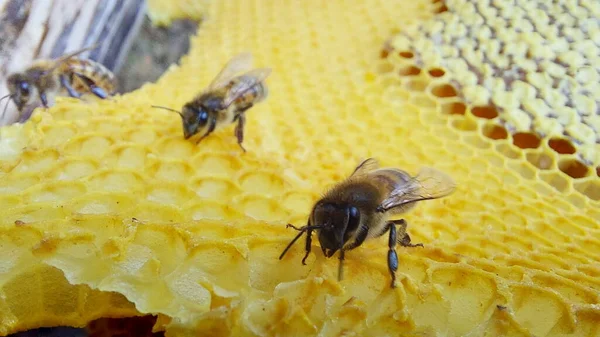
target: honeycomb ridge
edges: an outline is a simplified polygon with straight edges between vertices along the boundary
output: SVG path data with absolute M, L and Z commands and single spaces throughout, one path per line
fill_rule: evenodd
M 418 82 L 404 82 L 395 74 L 381 74 L 380 45 L 392 32 L 435 16 L 441 5 L 427 1 L 371 1 L 350 7 L 342 0 L 290 2 L 256 0 L 211 2 L 206 8 L 205 20 L 185 57 L 156 82 L 113 100 L 83 102 L 63 97 L 48 111 L 38 110 L 27 123 L 0 128 L 0 237 L 0 335 L 44 325 L 82 326 L 99 317 L 158 316 L 154 328 L 171 336 L 336 336 L 344 334 L 387 336 L 416 335 L 594 336 L 599 334 L 600 305 L 600 203 L 573 190 L 557 191 L 536 173 L 526 177 L 523 172 L 536 172 L 522 160 L 511 160 L 497 150 L 494 140 L 452 127 L 465 122 L 439 113 L 446 101 L 428 94 Z M 285 224 L 304 225 L 312 204 L 328 186 L 347 176 L 362 158 L 377 157 L 384 166 L 400 167 L 411 173 L 430 165 L 450 174 L 457 183 L 457 191 L 448 198 L 423 203 L 405 216 L 413 242 L 423 242 L 424 249 L 399 248 L 398 289 L 390 290 L 385 239 L 371 241 L 346 256 L 345 280 L 337 283 L 337 260 L 324 258 L 317 246 L 302 267 L 303 246 L 297 244 L 281 262 L 277 258 L 294 234 Z M 151 104 L 178 107 L 195 95 L 233 54 L 252 51 L 257 66 L 271 66 L 270 98 L 248 112 L 244 154 L 240 151 L 230 126 L 216 132 L 197 146 L 183 139 L 178 115 L 149 108 Z M 163 19 L 185 7 L 187 1 L 159 3 Z
M 569 187 L 594 200 L 600 200 L 600 93 L 598 83 L 600 54 L 599 25 L 593 13 L 600 13 L 600 7 L 596 1 L 581 1 L 574 3 L 518 0 L 509 4 L 486 0 L 451 0 L 436 3 L 439 16 L 407 27 L 388 41 L 383 53 L 385 60 L 380 66 L 383 72 L 393 72 L 411 81 L 413 87 L 421 86 L 432 98 L 445 100 L 440 112 L 450 115 L 452 126 L 461 130 L 479 132 L 499 142 L 496 146 L 509 157 L 519 156 L 529 162 L 540 177 L 562 192 Z

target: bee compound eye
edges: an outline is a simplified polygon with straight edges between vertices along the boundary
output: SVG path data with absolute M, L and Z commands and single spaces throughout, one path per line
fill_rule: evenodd
M 207 123 L 208 119 L 208 115 L 207 111 L 203 110 L 202 110 L 198 116 L 200 124 L 202 125 Z
M 27 94 L 29 93 L 29 84 L 27 82 L 23 81 L 19 83 L 19 88 L 22 93 Z
M 350 217 L 355 218 L 359 216 L 359 210 L 354 206 L 350 206 L 349 211 L 349 213 Z

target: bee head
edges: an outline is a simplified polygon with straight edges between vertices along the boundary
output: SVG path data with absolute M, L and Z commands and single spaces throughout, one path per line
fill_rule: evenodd
M 343 247 L 357 229 L 360 221 L 359 216 L 360 216 L 358 208 L 354 206 L 346 204 L 324 203 L 320 203 L 315 206 L 312 215 L 311 223 L 322 227 L 318 232 L 318 238 L 322 249 L 325 256 L 330 257 Z
M 187 139 L 207 128 L 209 118 L 209 114 L 207 110 L 203 107 L 199 105 L 186 104 L 183 108 L 181 115 L 185 139 Z
M 33 96 L 34 85 L 27 77 L 20 73 L 16 73 L 9 76 L 7 80 L 7 85 L 10 92 L 12 98 L 14 102 L 20 111 L 27 103 L 29 103 Z

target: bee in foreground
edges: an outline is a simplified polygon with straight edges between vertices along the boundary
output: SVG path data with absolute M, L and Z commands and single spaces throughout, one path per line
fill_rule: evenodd
M 48 109 L 49 98 L 65 93 L 72 97 L 79 98 L 85 93 L 91 93 L 103 99 L 115 93 L 116 83 L 114 74 L 101 64 L 92 60 L 74 57 L 84 52 L 96 48 L 92 46 L 71 53 L 54 60 L 43 59 L 34 61 L 27 69 L 21 72 L 11 74 L 7 79 L 7 86 L 9 90 L 9 94 L 1 99 L 8 97 L 13 100 L 21 115 L 26 106 L 39 102 Z
M 343 280 L 343 264 L 345 252 L 360 246 L 367 239 L 379 237 L 387 233 L 389 234 L 388 268 L 392 278 L 391 287 L 395 287 L 395 273 L 398 267 L 398 258 L 395 248 L 397 243 L 404 247 L 424 247 L 421 243 L 413 245 L 407 231 L 407 222 L 403 219 L 390 221 L 387 217 L 401 214 L 413 208 L 418 201 L 441 198 L 452 193 L 456 187 L 453 180 L 447 175 L 433 168 L 423 168 L 414 178 L 406 172 L 395 168 L 380 168 L 376 159 L 370 158 L 359 164 L 350 177 L 333 187 L 314 205 L 306 226 L 298 228 L 290 224 L 286 226 L 301 231 L 288 245 L 279 257 L 281 259 L 302 234 L 306 233 L 305 257 L 301 260 L 304 265 L 311 250 L 312 232 L 316 231 L 324 255 L 329 258 L 339 251 L 339 262 L 338 279 Z
M 264 80 L 271 74 L 271 68 L 261 68 L 250 70 L 252 66 L 252 55 L 248 53 L 241 53 L 232 58 L 223 68 L 206 89 L 192 100 L 183 106 L 182 112 L 169 108 L 158 106 L 153 107 L 177 112 L 182 119 L 184 138 L 188 139 L 197 134 L 202 135 L 196 143 L 198 143 L 213 132 L 216 128 L 236 122 L 235 133 L 238 144 L 245 153 L 246 151 L 242 145 L 244 134 L 245 112 L 256 104 L 264 100 L 269 94 Z

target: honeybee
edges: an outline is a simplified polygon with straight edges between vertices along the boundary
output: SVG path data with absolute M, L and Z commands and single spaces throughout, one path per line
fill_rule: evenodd
M 7 79 L 7 86 L 10 93 L 2 98 L 12 99 L 21 115 L 26 107 L 39 100 L 44 107 L 48 109 L 49 98 L 62 94 L 63 88 L 70 97 L 81 98 L 83 92 L 89 92 L 103 99 L 115 93 L 116 83 L 114 74 L 101 64 L 92 60 L 79 58 L 74 56 L 97 47 L 95 45 L 90 47 L 78 50 L 54 60 L 43 59 L 35 60 L 25 71 L 11 74 Z
M 184 138 L 188 139 L 197 134 L 203 135 L 196 141 L 196 145 L 218 128 L 236 122 L 235 133 L 238 144 L 245 153 L 246 151 L 242 144 L 244 135 L 245 112 L 252 107 L 266 98 L 269 90 L 264 82 L 271 72 L 271 68 L 261 68 L 249 70 L 252 66 L 252 55 L 248 53 L 240 53 L 232 58 L 222 69 L 208 86 L 198 95 L 194 99 L 183 106 L 182 112 L 169 108 L 158 106 L 153 107 L 173 111 L 179 114 L 182 119 Z
M 343 280 L 343 264 L 345 252 L 360 246 L 367 239 L 379 237 L 387 233 L 389 234 L 387 263 L 391 277 L 391 288 L 395 287 L 395 273 L 398 267 L 398 258 L 395 248 L 397 243 L 404 247 L 423 247 L 423 243 L 413 244 L 407 230 L 407 223 L 404 219 L 389 220 L 390 216 L 402 214 L 412 209 L 418 201 L 441 198 L 450 194 L 455 190 L 455 184 L 451 177 L 433 168 L 423 168 L 414 178 L 406 172 L 395 168 L 380 168 L 377 159 L 369 158 L 360 163 L 349 177 L 329 190 L 313 207 L 306 226 L 298 228 L 290 224 L 285 227 L 292 227 L 300 232 L 287 246 L 278 259 L 281 260 L 294 243 L 300 238 L 302 234 L 306 233 L 305 255 L 302 261 L 303 266 L 311 250 L 312 232 L 316 231 L 323 254 L 328 258 L 339 252 L 338 280 Z

